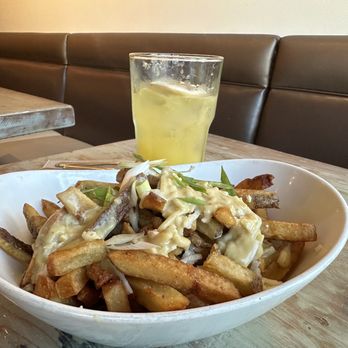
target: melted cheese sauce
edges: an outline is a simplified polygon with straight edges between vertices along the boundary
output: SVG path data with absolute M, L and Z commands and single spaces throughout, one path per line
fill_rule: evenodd
M 197 191 L 188 186 L 179 186 L 173 177 L 175 174 L 169 170 L 164 170 L 161 175 L 160 184 L 161 195 L 167 200 L 162 214 L 165 220 L 157 230 L 153 231 L 146 236 L 146 241 L 157 245 L 160 247 L 151 249 L 150 252 L 162 254 L 167 256 L 171 252 L 179 248 L 186 250 L 190 245 L 190 240 L 183 235 L 184 228 L 191 228 L 199 216 L 204 223 L 209 223 L 212 218 L 214 213 L 218 208 L 228 206 L 237 223 L 218 240 L 218 246 L 222 253 L 242 265 L 246 267 L 256 258 L 262 255 L 262 248 L 263 236 L 260 230 L 262 220 L 239 197 L 227 195 L 228 193 L 205 184 L 206 192 Z M 179 198 L 192 198 L 205 201 L 203 205 L 197 205 L 185 202 Z

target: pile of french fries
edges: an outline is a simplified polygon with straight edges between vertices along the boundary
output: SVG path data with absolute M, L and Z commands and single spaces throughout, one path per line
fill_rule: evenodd
M 268 208 L 279 208 L 278 196 L 273 192 L 266 191 L 272 184 L 273 176 L 268 174 L 246 179 L 236 185 L 231 184 L 223 170 L 220 183 L 209 183 L 228 194 L 240 197 L 249 208 L 262 219 L 261 230 L 263 237 L 263 254 L 246 267 L 226 255 L 219 248 L 219 239 L 235 226 L 237 217 L 233 215 L 229 206 L 219 206 L 213 213 L 213 218 L 207 224 L 198 219 L 189 228 L 185 228 L 182 236 L 190 245 L 182 245 L 165 254 L 153 251 L 157 247 L 144 239 L 152 234 L 157 238 L 164 238 L 161 234 L 161 226 L 166 220 L 163 213 L 167 200 L 157 193 L 161 174 L 159 169 L 127 177 L 128 169 L 119 170 L 115 184 L 92 181 L 80 181 L 57 196 L 59 204 L 42 199 L 43 216 L 29 204 L 24 204 L 23 212 L 34 243 L 28 245 L 14 237 L 4 229 L 0 227 L 0 248 L 27 266 L 20 284 L 22 288 L 44 298 L 65 304 L 92 309 L 120 312 L 172 311 L 204 306 L 233 300 L 269 289 L 280 284 L 284 281 L 300 258 L 305 242 L 315 241 L 317 237 L 314 224 L 287 222 L 269 220 Z M 175 172 L 178 185 L 186 185 L 195 190 L 201 190 L 204 198 L 204 183 Z M 141 197 L 134 196 L 133 184 L 137 181 L 147 181 L 152 189 Z M 120 247 L 112 248 L 108 242 L 116 237 L 125 241 Z M 195 211 L 199 211 L 199 200 L 182 199 L 187 203 L 194 206 Z M 134 213 L 138 219 L 134 223 Z M 191 253 L 187 259 L 188 249 Z

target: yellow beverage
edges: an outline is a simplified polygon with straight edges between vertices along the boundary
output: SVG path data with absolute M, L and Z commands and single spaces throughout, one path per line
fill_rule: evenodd
M 132 95 L 133 120 L 135 127 L 137 147 L 137 152 L 146 159 L 160 159 L 165 158 L 168 164 L 173 164 L 197 162 L 203 161 L 208 131 L 215 114 L 216 105 L 217 99 L 217 95 L 209 95 L 202 89 L 188 89 L 183 85 L 171 81 L 169 82 L 154 82 L 142 85 Z

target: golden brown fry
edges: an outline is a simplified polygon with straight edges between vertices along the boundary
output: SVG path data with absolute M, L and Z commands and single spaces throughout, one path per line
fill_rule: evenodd
M 115 312 L 129 312 L 131 311 L 128 299 L 128 296 L 121 281 L 117 279 L 118 280 L 113 280 L 106 284 L 102 288 L 102 292 L 108 311 Z
M 78 301 L 82 302 L 83 306 L 87 308 L 93 308 L 98 302 L 101 296 L 101 295 L 100 291 L 99 291 L 94 288 L 90 286 L 87 285 L 78 293 L 77 298 Z
M 33 251 L 31 246 L 25 243 L 13 236 L 6 230 L 0 227 L 0 248 L 8 254 L 20 262 L 29 263 L 31 259 Z
M 206 306 L 210 304 L 210 303 L 201 299 L 195 295 L 193 294 L 187 294 L 186 296 L 189 300 L 190 301 L 188 307 L 186 308 L 196 308 Z
M 106 237 L 116 226 L 130 210 L 130 199 L 129 190 L 122 192 L 111 204 L 110 206 L 103 210 L 96 220 L 83 234 L 83 238 L 88 240 L 93 239 L 105 239 Z
M 61 249 L 56 251 L 52 253 L 48 256 L 47 265 L 47 269 L 49 274 L 53 276 L 61 276 L 70 272 L 75 269 L 89 265 L 93 263 L 101 261 L 106 255 L 106 249 L 105 244 L 103 240 L 95 240 L 91 241 L 84 241 L 77 244 L 70 248 Z
M 34 207 L 26 203 L 25 203 L 23 207 L 23 211 L 29 231 L 32 235 L 32 236 L 35 240 L 41 228 L 47 220 L 47 219 L 39 214 Z
M 54 299 L 58 298 L 58 296 L 55 285 L 55 281 L 48 277 L 49 276 L 39 275 L 36 282 L 34 292 L 35 295 L 48 299 L 54 300 Z
M 88 280 L 86 270 L 83 266 L 83 268 L 79 268 L 72 271 L 66 274 L 58 279 L 55 284 L 57 293 L 59 298 L 63 299 L 71 297 L 76 295 L 83 289 L 86 284 Z
M 221 207 L 216 210 L 213 215 L 215 219 L 223 225 L 228 228 L 230 228 L 236 224 L 236 221 L 234 217 L 231 212 L 230 208 L 227 206 L 223 207 Z
M 223 255 L 219 255 L 217 252 L 212 252 L 204 263 L 203 268 L 220 275 L 232 281 L 237 288 L 240 292 L 242 296 L 246 296 L 252 294 L 262 291 L 262 289 L 257 281 L 257 277 L 255 273 L 249 269 L 240 265 L 234 261 Z
M 114 273 L 110 270 L 103 267 L 102 263 L 98 262 L 99 263 L 94 263 L 88 266 L 87 267 L 87 274 L 90 280 L 91 279 L 94 283 L 96 288 L 98 289 L 100 288 L 111 280 L 116 279 L 116 277 Z
M 162 212 L 166 202 L 167 201 L 153 192 L 149 191 L 151 192 L 141 199 L 139 206 L 142 209 L 148 209 L 152 211 L 158 212 Z
M 268 219 L 268 210 L 264 208 L 258 208 L 260 209 L 255 209 L 254 212 L 263 219 Z
M 235 299 L 240 297 L 239 293 L 232 282 L 214 273 L 188 265 L 177 260 L 171 259 L 160 255 L 150 254 L 142 251 L 134 250 L 125 251 L 123 250 L 116 250 L 110 252 L 108 256 L 118 269 L 127 275 L 135 277 L 154 281 L 161 284 L 168 285 L 183 293 L 193 293 L 207 301 L 213 303 L 218 303 Z
M 245 179 L 239 183 L 234 187 L 237 189 L 244 189 L 263 190 L 273 185 L 273 182 L 274 176 L 270 174 L 263 174 L 261 175 L 256 176 L 253 178 L 249 178 Z
M 132 277 L 128 277 L 128 280 L 135 294 L 136 299 L 138 303 L 142 305 L 149 310 L 154 312 L 178 310 L 187 308 L 189 302 L 188 298 L 170 286 L 159 284 L 155 282 L 148 280 L 141 279 Z
M 242 189 L 236 189 L 236 192 L 238 196 L 242 198 L 244 202 L 248 205 L 250 209 L 269 208 L 279 208 L 279 199 L 276 194 L 277 193 L 260 190 Z
M 262 278 L 263 290 L 267 290 L 280 285 L 282 284 L 282 282 L 277 280 L 271 279 L 269 279 L 264 277 Z
M 301 254 L 304 247 L 305 242 L 289 242 L 291 253 L 291 260 L 289 266 L 284 268 L 279 265 L 278 260 L 275 260 L 271 263 L 268 266 L 262 273 L 262 276 L 270 279 L 277 280 L 283 280 L 285 277 L 291 270 L 294 266 L 298 260 Z M 279 251 L 278 258 L 280 254 L 282 249 L 287 248 L 287 244 L 285 244 L 284 247 L 279 250 Z
M 43 199 L 41 200 L 42 208 L 42 209 L 46 217 L 48 218 L 52 215 L 58 210 L 61 209 L 58 205 L 53 202 L 52 202 L 48 200 Z
M 263 220 L 261 229 L 261 233 L 268 239 L 276 239 L 290 241 L 294 242 L 297 241 L 317 241 L 316 227 L 312 224 L 304 223 L 295 223 L 279 221 L 269 220 Z
M 92 200 L 75 187 L 69 187 L 68 189 L 62 192 L 57 194 L 57 198 L 61 201 L 67 211 L 78 219 L 81 223 L 85 224 L 86 223 L 90 223 L 98 217 L 102 210 L 103 209 L 99 206 Z

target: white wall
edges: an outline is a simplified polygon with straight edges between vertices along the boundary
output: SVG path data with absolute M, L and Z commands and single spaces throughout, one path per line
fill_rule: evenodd
M 299 34 L 348 34 L 348 0 L 0 0 L 0 31 L 17 32 L 27 31 L 42 32 L 176 32 L 207 33 L 211 32 L 220 33 L 272 33 L 280 35 Z

